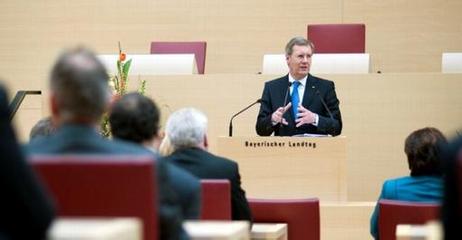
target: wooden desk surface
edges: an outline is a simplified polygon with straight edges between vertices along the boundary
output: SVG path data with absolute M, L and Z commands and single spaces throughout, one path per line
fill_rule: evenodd
M 249 240 L 249 223 L 246 221 L 187 221 L 183 223 L 183 225 L 186 231 L 191 238 L 191 240 Z
M 143 240 L 142 224 L 140 220 L 135 218 L 58 218 L 53 224 L 48 233 L 48 239 L 53 240 L 74 239 L 97 240 L 103 239 L 108 240 Z
M 287 240 L 287 224 L 285 223 L 267 224 L 269 223 L 253 223 L 251 231 L 251 239 L 254 240 Z
M 443 239 L 443 228 L 441 222 L 435 221 L 431 221 L 426 224 L 422 225 L 399 224 L 396 229 L 396 239 L 399 240 L 439 240 Z

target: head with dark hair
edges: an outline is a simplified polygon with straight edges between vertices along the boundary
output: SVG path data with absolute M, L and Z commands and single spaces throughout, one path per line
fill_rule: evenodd
M 411 171 L 411 176 L 436 175 L 442 175 L 441 162 L 440 156 L 441 158 L 442 145 L 447 143 L 445 136 L 436 128 L 427 127 L 427 128 L 420 129 L 413 132 L 406 138 L 404 150 L 407 156 L 408 160 L 409 167 Z
M 51 108 L 53 117 L 57 118 L 59 124 L 72 122 L 77 123 L 93 124 L 97 123 L 107 106 L 109 98 L 108 76 L 105 68 L 97 58 L 94 53 L 87 49 L 80 47 L 66 51 L 60 56 L 52 69 L 50 81 L 51 95 Z
M 149 98 L 137 93 L 130 93 L 125 95 L 119 100 L 115 102 L 112 108 L 109 119 L 112 133 L 114 137 L 138 143 L 142 143 L 150 140 L 158 134 L 160 117 L 160 113 L 155 103 Z

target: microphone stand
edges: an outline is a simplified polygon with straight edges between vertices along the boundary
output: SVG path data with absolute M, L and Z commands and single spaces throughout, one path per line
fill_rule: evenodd
M 233 119 L 237 116 L 251 107 L 258 103 L 261 103 L 261 99 L 258 99 L 258 100 L 254 102 L 248 106 L 232 116 L 230 120 L 229 127 L 229 136 L 231 137 L 233 132 L 233 128 L 232 123 Z

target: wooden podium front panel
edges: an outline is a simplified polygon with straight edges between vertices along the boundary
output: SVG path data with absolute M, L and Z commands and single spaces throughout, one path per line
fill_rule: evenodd
M 257 198 L 298 198 L 317 197 L 322 200 L 335 201 L 345 201 L 347 196 L 346 169 L 346 137 L 324 137 L 320 138 L 298 137 L 219 137 L 217 145 L 218 155 L 223 156 L 238 162 L 241 175 L 242 188 L 246 191 L 248 197 Z

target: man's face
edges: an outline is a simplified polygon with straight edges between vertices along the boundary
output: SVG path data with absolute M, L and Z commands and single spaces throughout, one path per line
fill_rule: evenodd
M 292 49 L 293 50 L 291 55 L 286 56 L 286 58 L 289 69 L 291 76 L 298 80 L 304 77 L 309 73 L 311 62 L 311 58 L 313 53 L 311 47 L 309 46 L 302 46 L 294 45 Z

